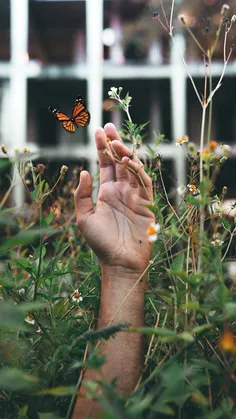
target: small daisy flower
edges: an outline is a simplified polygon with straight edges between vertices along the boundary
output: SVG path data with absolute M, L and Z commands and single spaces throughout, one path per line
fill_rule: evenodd
M 155 242 L 157 239 L 158 235 L 160 231 L 160 224 L 155 224 L 154 222 L 150 224 L 147 231 L 149 238 L 148 237 L 149 242 Z
M 190 192 L 191 192 L 193 196 L 196 196 L 200 194 L 200 190 L 199 187 L 198 187 L 193 184 L 188 184 L 187 187 L 189 191 Z
M 232 149 L 229 145 L 225 144 L 221 144 L 221 148 L 223 152 L 223 156 L 230 157 L 232 153 Z
M 36 333 L 41 333 L 41 329 L 39 325 L 36 330 Z
M 72 297 L 72 301 L 78 303 L 81 301 L 83 301 L 83 296 L 82 298 L 81 294 L 78 289 L 76 289 L 73 294 Z
M 118 95 L 117 94 L 117 88 L 115 87 L 111 87 L 109 93 L 108 91 L 108 96 L 111 97 Z
M 35 324 L 35 321 L 32 317 L 28 316 L 24 319 L 26 323 L 33 325 Z
M 199 187 L 195 187 L 194 191 L 192 193 L 193 196 L 198 196 L 200 193 L 200 191 Z
M 216 141 L 215 140 L 211 140 L 209 143 L 209 149 L 214 152 L 216 149 L 218 145 Z
M 183 145 L 181 144 L 185 143 L 189 141 L 189 137 L 186 135 L 183 136 L 177 140 L 176 145 Z
M 216 247 L 224 245 L 222 244 L 225 242 L 217 238 L 216 238 L 212 240 L 211 243 L 212 245 Z

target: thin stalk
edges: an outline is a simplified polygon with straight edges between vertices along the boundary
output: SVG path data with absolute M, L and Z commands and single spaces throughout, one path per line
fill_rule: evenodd
M 173 16 L 174 10 L 175 0 L 172 0 L 171 10 L 170 17 L 169 29 L 170 29 L 169 35 L 173 38 L 173 31 L 174 27 L 173 26 Z
M 203 178 L 203 161 L 202 154 L 204 147 L 204 137 L 205 131 L 206 113 L 207 105 L 205 104 L 203 104 L 202 109 L 202 119 L 201 128 L 200 145 L 200 182 L 202 182 Z
M 167 18 L 163 4 L 163 0 L 161 0 L 160 3 L 163 15 L 168 29 L 169 26 L 169 23 L 167 19 Z
M 206 113 L 207 105 L 204 103 L 202 109 L 202 122 L 201 127 L 200 148 L 200 182 L 204 181 L 203 180 L 203 161 L 202 154 L 204 146 L 204 135 L 205 131 Z M 201 270 L 201 252 L 203 239 L 204 225 L 204 205 L 201 205 L 200 210 L 200 217 L 199 238 L 199 243 L 198 264 L 198 274 Z
M 173 42 L 177 50 L 184 65 L 187 72 L 189 78 L 191 82 L 197 97 L 202 107 L 202 100 L 199 93 L 198 92 L 197 88 L 193 79 L 190 73 L 186 62 L 180 50 L 179 49 L 177 44 L 173 35 L 170 35 Z
M 212 119 L 213 103 L 213 102 L 211 99 L 209 106 L 208 121 L 207 138 L 207 144 L 209 145 L 211 138 Z M 212 92 L 212 86 L 213 88 L 212 81 L 212 74 L 211 69 L 212 57 L 210 54 L 208 63 L 209 67 L 209 89 L 210 95 Z
M 207 56 L 207 53 L 201 45 L 195 36 L 192 31 L 187 24 L 188 23 L 184 24 L 184 28 L 185 26 L 187 30 L 190 35 L 194 41 L 195 43 L 199 48 L 202 52 L 203 54 Z
M 221 259 L 221 262 L 223 262 L 228 252 L 232 242 L 232 240 L 235 234 L 236 230 L 236 229 L 235 227 L 232 233 L 230 233 L 230 238 L 225 252 Z
M 188 276 L 189 266 L 190 248 L 191 241 L 191 237 L 189 235 L 188 240 L 187 252 L 186 263 L 186 276 Z M 187 281 L 186 280 L 185 288 L 186 292 L 186 296 L 185 301 L 186 305 L 188 304 L 189 300 L 189 285 Z M 185 326 L 187 326 L 188 320 L 188 309 L 186 306 L 185 311 Z
M 41 231 L 40 231 L 40 242 L 39 247 L 40 245 L 39 260 L 37 274 L 34 291 L 34 300 L 36 300 L 36 295 L 38 286 L 38 282 L 40 277 L 41 272 L 42 256 L 43 240 L 42 236 Z M 42 210 L 42 188 L 41 175 L 40 177 L 40 197 L 39 208 L 39 212 L 40 230 L 43 228 L 42 227 L 42 221 L 43 217 Z

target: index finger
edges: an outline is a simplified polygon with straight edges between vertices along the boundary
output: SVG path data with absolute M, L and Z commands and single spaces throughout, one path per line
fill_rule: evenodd
M 105 132 L 103 128 L 98 128 L 95 132 L 95 141 L 97 149 L 98 155 L 98 159 L 100 171 L 100 184 L 102 184 L 108 182 L 115 181 L 115 173 L 114 160 L 111 154 L 108 142 L 107 141 L 107 137 Z

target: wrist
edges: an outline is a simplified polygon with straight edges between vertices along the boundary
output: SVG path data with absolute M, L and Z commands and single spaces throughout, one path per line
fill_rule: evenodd
M 127 291 L 136 283 L 135 289 L 144 289 L 146 284 L 147 273 L 147 269 L 145 270 L 136 270 L 121 266 L 122 265 L 112 266 L 101 263 L 102 281 L 103 285 L 109 287 L 109 284 L 114 289 L 119 289 L 119 290 L 123 289 Z
M 112 267 L 103 264 L 101 265 L 102 273 L 101 300 L 100 303 L 100 312 L 98 326 L 101 327 L 113 323 L 126 322 L 130 323 L 135 327 L 139 327 L 143 325 L 144 313 L 144 297 L 146 281 L 146 272 L 130 270 L 121 266 Z

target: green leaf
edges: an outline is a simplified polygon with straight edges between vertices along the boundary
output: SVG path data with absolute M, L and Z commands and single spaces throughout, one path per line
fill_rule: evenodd
M 36 187 L 34 191 L 30 192 L 32 193 L 30 194 L 34 201 L 37 201 L 39 197 L 43 190 L 43 185 L 44 187 L 45 180 L 42 180 Z
M 26 374 L 25 372 L 19 369 L 13 368 L 2 368 L 0 371 L 0 386 L 1 390 L 11 391 L 15 391 L 24 390 L 30 391 L 32 390 L 32 386 L 34 386 L 38 383 L 38 379 L 35 376 Z
M 127 330 L 129 326 L 129 323 L 121 323 L 123 324 L 118 324 L 101 328 L 96 330 L 89 330 L 80 335 L 80 336 L 73 341 L 71 346 L 73 347 L 78 341 L 83 340 L 89 341 L 92 342 L 99 340 L 104 339 L 106 340 L 115 335 L 116 332 Z
M 183 332 L 179 334 L 178 333 L 178 338 L 186 342 L 190 342 L 189 343 L 194 341 L 195 340 L 192 334 L 188 332 Z
M 37 301 L 33 302 L 31 302 L 18 305 L 17 308 L 18 311 L 24 313 L 35 311 L 37 311 L 45 308 L 46 307 L 46 303 L 41 302 Z
M 174 272 L 179 272 L 183 271 L 184 267 L 185 255 L 185 253 L 182 253 L 180 254 L 176 257 L 171 265 L 171 271 Z
M 14 306 L 11 302 L 0 301 L 0 327 L 3 329 L 9 329 L 16 330 L 20 329 L 23 330 L 27 330 L 26 326 L 24 324 L 24 317 L 25 317 L 23 312 L 19 311 L 18 307 Z
M 1 157 L 0 164 L 0 170 L 4 170 L 10 165 L 10 161 L 9 160 L 5 158 L 3 160 Z
M 192 334 L 199 334 L 205 331 L 205 330 L 212 329 L 213 325 L 211 324 L 203 324 L 205 325 L 201 325 L 196 327 L 192 329 Z
M 43 219 L 44 222 L 45 220 L 45 224 L 49 226 L 51 223 L 54 217 L 54 211 L 53 211 L 49 213 L 48 216 Z
M 78 389 L 74 386 L 61 386 L 53 388 L 44 390 L 43 390 L 37 393 L 37 395 L 45 395 L 62 396 L 75 395 L 78 393 Z
M 36 260 L 40 258 L 40 252 L 41 254 L 41 258 L 45 258 L 44 257 L 46 254 L 46 247 L 47 246 L 43 245 L 38 247 L 34 250 L 34 259 Z
M 229 222 L 226 220 L 222 218 L 221 221 L 222 224 L 224 228 L 230 231 L 231 230 L 231 226 Z
M 185 309 L 196 310 L 199 308 L 199 302 L 195 300 L 196 301 L 191 301 L 187 303 L 182 305 L 181 308 L 181 309 Z
M 229 295 L 227 287 L 225 286 L 223 282 L 217 287 L 216 293 L 218 300 L 221 306 L 222 308 L 227 300 L 228 296 L 228 293 Z
M 46 228 L 38 229 L 32 229 L 24 231 L 21 232 L 14 237 L 7 240 L 5 242 L 0 248 L 0 255 L 2 255 L 8 251 L 10 249 L 15 247 L 16 246 L 22 246 L 27 245 L 31 243 L 37 238 L 44 235 L 55 232 L 57 231 L 49 227 Z
M 4 211 L 0 213 L 0 225 L 6 225 L 12 227 L 17 227 L 18 225 L 16 221 L 9 215 L 5 213 L 4 212 Z
M 233 318 L 235 318 L 236 316 L 236 303 L 232 302 L 229 302 L 225 304 L 224 308 L 226 317 Z

